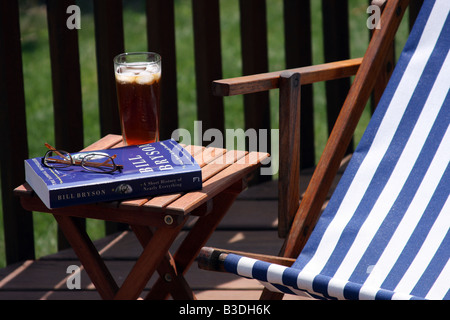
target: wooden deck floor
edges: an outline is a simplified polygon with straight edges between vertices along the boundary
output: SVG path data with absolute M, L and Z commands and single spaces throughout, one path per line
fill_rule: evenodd
M 277 254 L 282 244 L 282 239 L 278 239 L 276 226 L 277 198 L 277 181 L 272 181 L 248 189 L 242 193 L 209 241 L 206 245 L 222 248 L 270 254 Z M 12 265 L 0 270 L 0 300 L 27 300 L 50 299 L 92 300 L 100 298 L 85 272 L 81 272 L 81 289 L 68 290 L 66 282 L 67 278 L 67 268 L 71 265 L 81 265 L 71 248 L 55 254 L 44 257 L 36 261 L 27 261 L 23 263 Z M 187 273 L 186 278 L 199 300 L 247 300 L 258 299 L 263 286 L 257 281 L 239 278 L 233 275 L 200 270 L 195 263 Z M 125 231 L 96 241 L 96 246 L 102 250 L 102 255 L 119 285 L 132 266 L 141 249 L 140 245 L 132 232 Z M 308 297 L 293 297 L 289 296 L 284 299 L 304 299 Z M 155 279 L 151 279 L 148 285 L 149 288 Z

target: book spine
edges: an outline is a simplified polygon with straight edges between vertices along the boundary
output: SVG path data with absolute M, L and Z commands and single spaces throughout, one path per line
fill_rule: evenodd
M 115 182 L 93 185 L 56 189 L 50 190 L 50 208 L 58 208 L 73 205 L 78 205 L 99 202 L 120 200 L 139 197 L 159 195 L 201 189 L 202 185 L 201 171 L 191 171 L 156 177 L 150 177 L 128 181 Z

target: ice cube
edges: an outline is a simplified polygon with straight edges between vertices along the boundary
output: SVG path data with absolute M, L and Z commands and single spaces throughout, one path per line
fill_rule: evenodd
M 128 71 L 126 72 L 118 73 L 114 74 L 116 75 L 116 79 L 120 82 L 131 83 L 135 80 L 136 76 L 133 72 L 128 72 Z
M 160 72 L 160 69 L 158 64 L 154 63 L 151 63 L 147 65 L 146 70 L 148 72 L 152 73 L 156 73 Z
M 126 65 L 127 71 L 134 72 L 136 75 L 140 73 L 141 72 L 146 70 L 146 65 L 144 65 L 141 63 L 130 63 Z
M 147 71 L 142 71 L 144 72 L 140 72 L 139 75 L 136 76 L 136 82 L 139 84 L 151 84 L 154 80 L 154 75 L 151 73 Z

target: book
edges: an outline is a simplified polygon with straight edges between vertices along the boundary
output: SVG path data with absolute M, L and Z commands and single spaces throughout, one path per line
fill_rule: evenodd
M 71 153 L 72 159 L 81 159 L 88 154 L 106 154 L 110 156 L 116 155 L 113 162 L 124 167 L 122 169 L 109 173 L 92 172 L 79 165 L 74 165 L 63 168 L 50 168 L 43 164 L 43 157 L 25 160 L 25 170 L 26 180 L 43 202 L 49 209 L 58 208 L 66 206 L 150 196 L 202 189 L 202 183 L 201 168 L 192 156 L 173 139 L 147 144 L 95 151 Z

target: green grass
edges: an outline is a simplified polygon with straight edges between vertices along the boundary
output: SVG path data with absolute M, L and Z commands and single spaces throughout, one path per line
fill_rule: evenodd
M 44 142 L 54 143 L 51 77 L 46 14 L 45 6 L 36 0 L 20 1 L 23 54 L 23 63 L 29 147 L 29 157 L 36 157 L 42 155 Z M 191 0 L 176 0 L 175 5 L 177 64 L 180 127 L 193 132 L 193 123 L 196 118 L 196 105 Z M 88 145 L 100 138 L 95 56 L 93 11 L 91 1 L 77 1 L 81 9 L 81 29 L 79 33 L 80 58 L 82 82 L 84 133 L 84 144 Z M 223 61 L 223 77 L 227 78 L 241 75 L 239 21 L 239 0 L 220 0 Z M 269 63 L 269 71 L 283 70 L 284 64 L 283 23 L 282 0 L 267 0 Z M 124 4 L 125 51 L 146 51 L 146 44 L 144 5 L 143 1 L 126 0 Z M 350 0 L 351 42 L 351 57 L 362 56 L 367 44 L 368 32 L 365 24 L 367 0 Z M 33 213 L 35 236 L 36 257 L 40 257 L 56 251 L 56 223 L 50 215 L 39 213 Z M 326 124 L 324 83 L 314 84 L 316 152 L 317 159 L 323 148 L 328 134 Z M 312 0 L 313 64 L 323 63 L 321 1 Z M 225 97 L 225 128 L 244 128 L 242 97 Z M 88 232 L 94 239 L 104 235 L 104 223 L 88 220 L 87 225 Z M 272 127 L 278 128 L 278 95 L 275 89 L 270 95 L 271 103 Z M 5 266 L 4 249 L 3 219 L 0 219 L 0 267 Z M 358 128 L 355 140 L 359 139 L 370 117 L 369 112 L 365 112 L 362 123 Z M 403 25 L 401 33 L 405 39 L 408 29 Z M 402 46 L 400 42 L 398 53 Z

